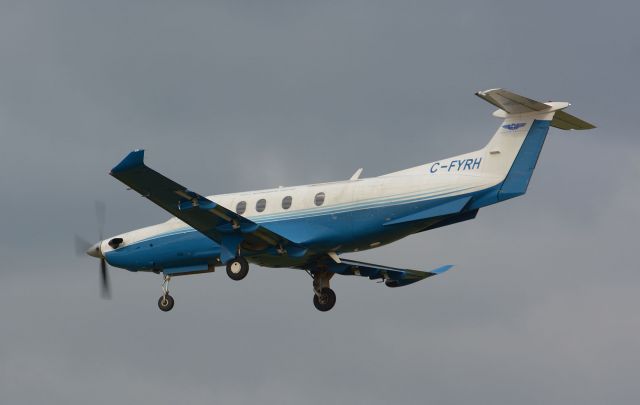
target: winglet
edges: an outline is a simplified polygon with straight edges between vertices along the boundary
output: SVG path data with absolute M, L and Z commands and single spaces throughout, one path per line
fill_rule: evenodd
M 144 149 L 138 149 L 131 152 L 117 165 L 112 169 L 110 173 L 112 174 L 125 171 L 136 167 L 144 165 Z

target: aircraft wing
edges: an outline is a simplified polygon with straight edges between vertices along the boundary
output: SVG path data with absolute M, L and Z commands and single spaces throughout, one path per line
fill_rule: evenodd
M 351 260 L 340 258 L 340 263 L 327 261 L 318 266 L 317 270 L 322 270 L 344 275 L 352 275 L 368 277 L 372 280 L 379 279 L 384 281 L 387 286 L 392 287 L 398 287 L 408 285 L 432 276 L 443 273 L 453 267 L 453 265 L 445 265 L 430 271 L 423 271 L 385 266 Z
M 221 260 L 223 264 L 237 256 L 238 247 L 252 251 L 273 250 L 274 253 L 285 254 L 295 257 L 303 256 L 306 252 L 305 248 L 296 244 L 284 237 L 190 190 L 155 171 L 144 164 L 144 150 L 135 150 L 128 155 L 116 166 L 110 171 L 111 175 L 217 243 L 221 245 Z

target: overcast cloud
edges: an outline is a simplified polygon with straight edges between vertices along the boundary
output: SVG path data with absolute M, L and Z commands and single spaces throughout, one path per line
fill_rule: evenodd
M 10 404 L 223 404 L 424 404 L 496 403 L 631 404 L 639 403 L 640 339 L 637 202 L 640 198 L 637 124 L 640 56 L 639 8 L 636 1 L 486 1 L 432 2 L 410 1 L 18 1 L 0 0 L 0 270 L 0 402 Z M 339 298 L 335 309 L 325 315 L 313 309 L 311 281 L 304 272 L 254 267 L 244 282 L 233 282 L 220 270 L 213 274 L 173 279 L 171 289 L 177 304 L 171 314 L 158 311 L 161 277 L 111 268 L 113 300 L 99 300 L 97 261 L 73 255 L 73 234 L 97 240 L 94 200 L 107 202 L 108 235 L 164 221 L 168 215 L 106 174 L 131 149 L 146 148 L 149 164 L 200 193 L 220 193 L 348 178 L 359 166 L 370 177 L 475 149 L 484 145 L 500 123 L 489 115 L 494 108 L 473 96 L 474 91 L 501 86 L 536 99 L 571 101 L 571 113 L 599 125 L 597 130 L 573 134 L 552 129 L 526 197 L 481 210 L 476 220 L 410 237 L 393 245 L 349 256 L 383 264 L 429 269 L 451 262 L 457 266 L 449 273 L 406 288 L 389 289 L 365 279 L 341 277 L 332 281 Z

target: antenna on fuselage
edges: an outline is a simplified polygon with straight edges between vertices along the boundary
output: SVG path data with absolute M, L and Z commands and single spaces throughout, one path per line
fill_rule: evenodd
M 359 168 L 351 177 L 350 179 L 351 181 L 358 180 L 363 171 L 363 168 Z

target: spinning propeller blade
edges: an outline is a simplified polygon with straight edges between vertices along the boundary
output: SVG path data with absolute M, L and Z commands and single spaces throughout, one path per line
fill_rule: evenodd
M 106 299 L 110 299 L 111 295 L 110 288 L 107 264 L 105 259 L 101 257 L 100 261 L 101 281 L 101 294 L 102 298 Z
M 100 245 L 103 239 L 104 227 L 106 220 L 106 207 L 104 203 L 96 200 L 95 207 L 95 211 L 99 238 L 99 242 L 94 245 L 83 238 L 75 234 L 75 247 L 77 256 L 82 256 L 86 254 L 100 259 L 100 273 L 101 295 L 103 299 L 110 299 L 111 294 L 108 273 L 108 266 L 106 260 L 102 254 L 100 247 Z
M 87 252 L 92 246 L 92 244 L 83 238 L 79 236 L 76 233 L 75 238 L 75 243 L 76 255 L 80 257 L 80 256 L 84 256 Z
M 98 228 L 99 239 L 103 241 L 104 228 L 106 220 L 106 207 L 105 203 L 100 201 L 95 201 L 95 207 L 96 217 Z

